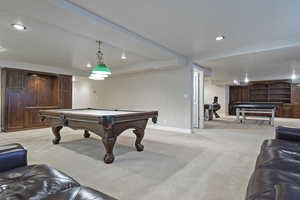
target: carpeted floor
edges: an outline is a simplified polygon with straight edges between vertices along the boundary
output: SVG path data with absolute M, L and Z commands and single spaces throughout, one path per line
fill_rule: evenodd
M 164 200 L 174 199 L 185 200 L 240 200 L 244 198 L 249 177 L 253 169 L 260 145 L 264 139 L 274 138 L 274 128 L 262 122 L 250 121 L 243 125 L 239 124 L 232 118 L 227 118 L 220 120 L 206 122 L 206 129 L 194 131 L 197 133 L 191 135 L 179 133 L 173 133 L 147 129 L 144 140 L 145 150 L 138 153 L 133 146 L 135 137 L 129 131 L 119 137 L 115 150 L 116 160 L 112 165 L 103 164 L 104 149 L 99 137 L 95 135 L 88 139 L 83 139 L 83 131 L 76 131 L 66 128 L 62 130 L 62 142 L 58 145 L 51 145 L 52 134 L 49 129 L 43 129 L 0 134 L 0 143 L 20 142 L 29 150 L 29 164 L 45 163 L 65 172 L 84 185 L 90 186 L 122 200 L 151 200 L 155 199 Z M 300 119 L 278 119 L 275 125 L 285 125 L 293 127 L 300 127 Z

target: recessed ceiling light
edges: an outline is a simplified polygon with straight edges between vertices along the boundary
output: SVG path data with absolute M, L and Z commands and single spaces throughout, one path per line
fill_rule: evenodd
M 89 68 L 93 67 L 92 66 L 89 62 L 86 66 Z
M 20 24 L 12 24 L 13 28 L 20 31 L 26 30 L 26 27 L 24 25 Z
M 216 41 L 220 41 L 226 38 L 224 37 L 226 36 L 221 35 L 216 37 Z

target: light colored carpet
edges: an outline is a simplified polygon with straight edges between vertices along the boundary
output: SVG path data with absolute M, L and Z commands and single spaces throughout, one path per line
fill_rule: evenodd
M 155 199 L 164 200 L 174 199 L 191 200 L 240 200 L 244 198 L 249 177 L 253 170 L 260 145 L 264 139 L 274 138 L 274 128 L 258 121 L 248 121 L 244 125 L 239 124 L 232 118 L 227 118 L 220 120 L 206 122 L 206 130 L 196 130 L 196 133 L 191 135 L 179 133 L 173 133 L 147 129 L 144 140 L 145 148 L 144 152 L 137 152 L 133 146 L 135 137 L 129 131 L 119 137 L 115 150 L 116 161 L 110 165 L 104 164 L 102 160 L 105 152 L 99 137 L 95 135 L 88 139 L 83 138 L 83 131 L 76 131 L 66 128 L 62 129 L 62 142 L 58 145 L 52 145 L 51 141 L 53 137 L 49 129 L 43 129 L 0 134 L 0 143 L 7 143 L 18 142 L 22 144 L 29 150 L 29 164 L 35 164 L 46 163 L 72 176 L 82 184 L 92 187 L 122 200 L 151 200 Z M 286 125 L 294 127 L 300 127 L 300 119 L 278 119 L 276 125 Z

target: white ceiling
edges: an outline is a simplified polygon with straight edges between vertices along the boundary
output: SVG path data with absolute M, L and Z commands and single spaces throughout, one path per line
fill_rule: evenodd
M 239 79 L 246 71 L 256 79 L 266 71 L 274 77 L 288 77 L 291 70 L 291 63 L 297 66 L 300 43 L 300 0 L 253 0 L 249 1 L 233 0 L 228 1 L 212 0 L 191 0 L 187 1 L 177 0 L 154 0 L 150 1 L 142 0 L 121 1 L 117 0 L 72 0 L 68 1 L 60 0 L 47 0 L 43 1 L 31 0 L 13 0 L 7 1 L 1 0 L 0 37 L 0 45 L 9 50 L 4 53 L 0 53 L 0 59 L 15 59 L 26 62 L 56 66 L 69 66 L 80 69 L 87 62 L 95 59 L 94 53 L 95 49 L 94 40 L 100 39 L 106 42 L 104 50 L 106 61 L 114 68 L 126 67 L 140 63 L 174 59 L 179 55 L 187 56 L 203 66 L 212 68 L 215 79 Z M 19 20 L 30 27 L 31 31 L 23 33 L 16 32 L 10 29 L 9 25 L 15 20 Z M 130 52 L 128 59 L 125 63 L 119 59 L 123 48 Z M 219 42 L 215 42 L 215 37 L 220 34 L 225 35 L 226 39 Z M 112 23 L 105 23 L 93 18 L 95 16 L 103 17 Z M 70 2 L 74 3 L 76 8 L 67 6 Z M 85 14 L 84 10 L 92 15 Z
M 86 71 L 91 70 L 86 67 L 87 63 L 96 64 L 97 61 L 96 56 L 97 47 L 96 40 L 101 40 L 105 39 L 102 50 L 104 53 L 104 60 L 107 65 L 112 68 L 112 72 L 124 67 L 133 65 L 172 58 L 164 53 L 156 52 L 150 48 L 144 48 L 146 45 L 141 42 L 131 42 L 123 37 L 125 45 L 115 46 L 110 41 L 114 41 L 115 38 L 120 38 L 118 35 L 114 36 L 112 32 L 88 20 L 83 18 L 75 13 L 67 13 L 65 9 L 59 8 L 46 1 L 39 1 L 29 0 L 23 1 L 12 0 L 1 3 L 0 12 L 0 45 L 8 50 L 0 53 L 0 60 L 9 60 L 26 63 L 50 66 L 61 68 L 70 68 L 81 71 Z M 23 32 L 17 31 L 12 28 L 11 24 L 16 22 L 25 24 L 28 29 Z M 121 60 L 121 55 L 124 49 L 127 57 L 127 60 Z M 110 40 L 106 39 L 111 33 Z M 127 47 L 126 42 L 130 43 Z
M 98 46 L 95 41 L 87 37 L 83 37 L 79 35 L 72 34 L 55 26 L 49 26 L 46 24 L 40 22 L 29 17 L 22 17 L 22 21 L 28 26 L 29 30 L 22 32 L 14 30 L 10 24 L 15 21 L 15 14 L 9 13 L 10 14 L 0 12 L 0 45 L 6 48 L 8 51 L 0 53 L 0 59 L 21 62 L 44 65 L 59 67 L 72 67 L 76 69 L 85 71 L 90 69 L 86 68 L 87 63 L 96 64 L 97 60 L 96 53 Z M 138 55 L 134 53 L 126 51 L 127 60 L 121 60 L 120 58 L 123 50 L 104 43 L 102 49 L 105 54 L 104 57 L 105 63 L 113 68 L 116 67 L 122 67 L 128 65 L 132 65 L 141 62 L 152 61 L 153 59 Z
M 300 1 L 296 0 L 283 1 L 281 0 L 253 0 L 249 1 L 233 0 L 228 1 L 212 0 L 191 0 L 187 1 L 177 0 L 154 0 L 150 1 L 142 0 L 121 1 L 117 0 L 104 1 L 94 0 L 70 0 L 77 4 L 143 35 L 184 55 L 198 57 L 201 59 L 230 53 L 244 48 L 255 49 L 262 46 L 271 47 L 273 43 L 278 41 L 293 42 L 300 39 L 299 13 L 300 5 Z M 221 43 L 215 42 L 215 37 L 220 34 L 224 34 L 227 39 Z
M 212 70 L 212 79 L 217 80 L 238 80 L 243 81 L 247 73 L 250 80 L 261 80 L 284 79 L 291 78 L 293 71 L 300 72 L 300 46 L 295 47 L 291 47 L 253 53 L 234 56 L 227 57 L 203 62 L 202 66 L 210 67 Z

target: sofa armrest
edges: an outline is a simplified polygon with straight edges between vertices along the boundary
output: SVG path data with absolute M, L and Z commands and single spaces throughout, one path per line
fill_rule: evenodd
M 300 129 L 298 128 L 292 128 L 280 126 L 276 128 L 276 139 L 288 140 L 291 141 L 300 142 Z
M 16 144 L 0 145 L 0 172 L 2 172 L 19 167 L 22 167 L 27 165 L 27 152 L 23 147 L 22 145 L 18 144 L 14 143 Z

